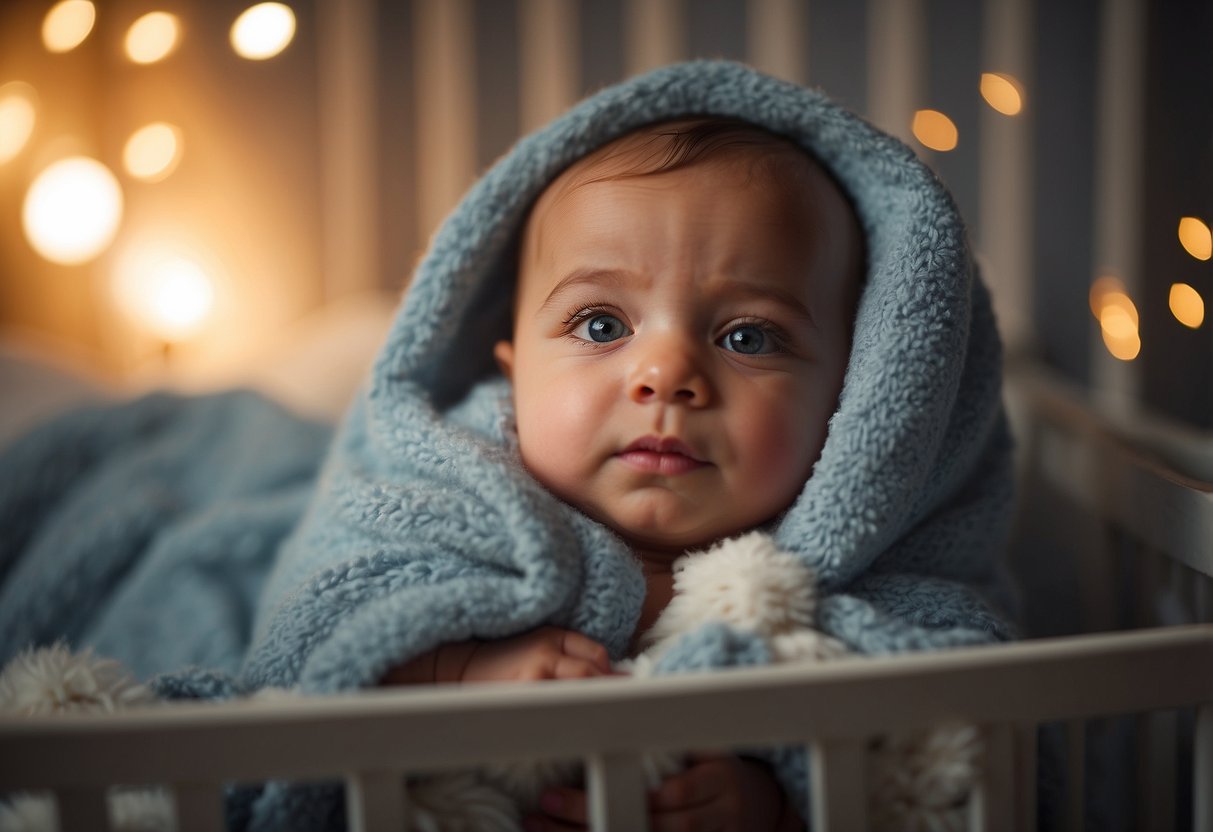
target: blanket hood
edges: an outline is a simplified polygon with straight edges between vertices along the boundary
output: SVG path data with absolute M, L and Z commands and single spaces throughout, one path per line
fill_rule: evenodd
M 248 686 L 294 684 L 320 691 L 372 683 L 387 667 L 444 641 L 505 636 L 547 622 L 582 630 L 621 656 L 637 619 L 646 588 L 634 559 L 616 536 L 556 500 L 522 470 L 510 441 L 509 390 L 492 361 L 492 345 L 510 335 L 515 243 L 530 206 L 547 184 L 575 160 L 642 125 L 686 116 L 715 115 L 744 119 L 788 138 L 820 160 L 850 197 L 866 237 L 867 272 L 841 397 L 817 465 L 797 500 L 769 529 L 779 544 L 814 568 L 825 597 L 819 608 L 819 625 L 858 651 L 872 653 L 988 641 L 1007 636 L 1006 623 L 991 607 L 1009 599 L 999 562 L 1011 516 L 1011 449 L 1000 399 L 1001 353 L 987 292 L 977 275 L 959 214 L 944 187 L 910 149 L 818 94 L 734 63 L 710 61 L 669 66 L 606 89 L 515 145 L 469 192 L 439 229 L 417 271 L 362 395 L 347 416 L 328 457 L 310 508 L 279 557 L 264 594 L 245 671 Z
M 372 394 L 390 400 L 399 385 L 420 387 L 439 408 L 463 397 L 474 383 L 495 371 L 490 357 L 495 340 L 509 337 L 514 270 L 511 246 L 533 201 L 563 169 L 595 149 L 643 125 L 695 114 L 738 117 L 791 139 L 825 164 L 851 199 L 866 235 L 867 276 L 855 323 L 852 352 L 840 402 L 819 461 L 799 500 L 777 525 L 779 543 L 805 556 L 827 586 L 842 586 L 869 570 L 879 555 L 898 543 L 894 557 L 904 568 L 918 558 L 954 557 L 959 579 L 989 578 L 989 558 L 978 553 L 997 549 L 1004 539 L 1010 482 L 1006 469 L 1010 447 L 1001 412 L 1001 351 L 986 290 L 977 275 L 962 222 L 947 190 L 909 148 L 817 93 L 730 62 L 700 61 L 667 67 L 604 90 L 520 142 L 481 179 L 444 223 L 418 270 L 374 370 Z M 947 503 L 958 513 L 944 535 L 920 526 Z M 985 499 L 991 505 L 977 517 L 969 510 Z

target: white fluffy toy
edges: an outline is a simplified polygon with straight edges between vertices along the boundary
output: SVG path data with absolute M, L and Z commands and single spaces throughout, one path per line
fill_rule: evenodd
M 619 666 L 638 677 L 649 676 L 662 655 L 681 637 L 709 622 L 724 622 L 737 631 L 762 636 L 776 662 L 821 662 L 847 655 L 845 645 L 815 629 L 817 593 L 815 575 L 792 554 L 780 551 L 769 536 L 755 531 L 683 557 L 674 564 L 674 597 L 644 639 L 644 652 Z M 948 832 L 965 828 L 965 802 L 978 773 L 981 745 L 977 731 L 969 725 L 947 725 L 928 731 L 889 736 L 874 743 L 869 754 L 868 776 L 872 828 L 884 832 Z M 534 809 L 543 790 L 554 784 L 576 782 L 581 767 L 576 763 L 540 761 L 485 766 L 471 772 L 411 779 L 407 784 L 411 832 L 516 832 L 522 813 Z M 18 656 L 0 674 L 0 711 L 34 714 L 74 711 L 108 711 L 151 704 L 156 698 L 114 661 L 95 658 L 89 651 L 73 654 L 60 644 Z M 111 824 L 122 832 L 146 832 L 175 829 L 171 800 L 162 790 L 115 790 L 110 797 Z M 52 832 L 58 828 L 53 802 L 46 796 L 20 795 L 0 804 L 0 832 Z M 682 760 L 670 755 L 653 755 L 645 762 L 651 785 L 682 767 Z M 276 689 L 265 695 L 284 695 Z

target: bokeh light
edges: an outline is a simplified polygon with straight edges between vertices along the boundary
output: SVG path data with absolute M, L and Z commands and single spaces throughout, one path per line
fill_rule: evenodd
M 1173 283 L 1170 289 L 1169 296 L 1169 308 L 1175 318 L 1184 326 L 1194 329 L 1199 328 L 1203 322 L 1204 316 L 1204 302 L 1202 297 L 1196 289 L 1186 283 Z
M 198 333 L 212 312 L 215 296 L 214 283 L 199 264 L 189 257 L 159 250 L 137 252 L 120 266 L 114 282 L 114 295 L 119 308 L 137 325 L 164 342 L 180 342 Z
M 958 145 L 958 132 L 954 123 L 948 116 L 941 112 L 929 109 L 923 109 L 916 112 L 913 118 L 911 129 L 916 139 L 926 147 L 932 150 L 944 152 L 952 150 Z
M 143 15 L 129 27 L 125 40 L 125 50 L 130 60 L 139 64 L 150 64 L 162 60 L 172 53 L 179 41 L 180 27 L 176 15 L 161 11 L 154 11 Z
M 1104 289 L 1096 300 L 1095 295 L 1096 286 L 1092 286 L 1092 303 L 1098 303 L 1096 315 L 1100 323 L 1102 338 L 1106 348 L 1116 358 L 1125 361 L 1133 360 L 1139 355 L 1142 346 L 1139 330 L 1139 315 L 1135 304 L 1115 277 L 1109 277 L 1103 285 Z
M 5 163 L 18 155 L 26 146 L 36 124 L 37 100 L 36 94 L 31 86 L 23 82 L 13 81 L 0 86 L 0 165 Z
M 88 0 L 63 0 L 51 8 L 43 19 L 42 32 L 43 44 L 48 51 L 55 53 L 62 53 L 70 51 L 78 46 L 88 37 L 95 23 L 96 15 L 94 4 Z
M 110 244 L 120 223 L 123 209 L 123 195 L 117 179 L 105 165 L 88 157 L 71 157 L 54 163 L 40 173 L 25 195 L 22 217 L 24 233 L 31 246 L 43 257 L 53 262 L 64 264 L 82 263 L 96 256 Z
M 176 167 L 182 155 L 182 142 L 181 131 L 176 126 L 163 122 L 156 122 L 145 126 L 133 133 L 125 144 L 123 155 L 124 167 L 131 176 L 145 181 L 154 182 L 162 180 L 171 174 Z
M 980 92 L 985 101 L 995 110 L 1005 115 L 1015 115 L 1021 112 L 1023 105 L 1023 98 L 1019 82 L 1010 75 L 1003 73 L 982 73 L 980 83 Z
M 231 29 L 230 38 L 233 49 L 242 57 L 252 60 L 265 60 L 282 52 L 292 40 L 296 29 L 296 21 L 293 11 L 285 4 L 267 1 L 248 8 L 237 18 Z
M 1118 278 L 1112 275 L 1101 275 L 1092 284 L 1089 291 L 1089 303 L 1092 314 L 1098 320 L 1101 315 L 1105 297 L 1112 293 L 1126 294 L 1123 282 Z
M 1188 216 L 1181 218 L 1178 229 L 1178 236 L 1182 246 L 1192 257 L 1204 261 L 1213 257 L 1213 237 L 1207 224 L 1196 217 Z

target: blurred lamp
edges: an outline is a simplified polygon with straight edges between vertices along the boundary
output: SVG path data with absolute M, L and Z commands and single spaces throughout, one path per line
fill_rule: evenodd
M 995 110 L 1005 115 L 1017 115 L 1022 109 L 1022 96 L 1018 81 L 1011 76 L 1003 73 L 982 73 L 980 83 L 980 92 L 986 103 Z
M 150 64 L 161 60 L 168 56 L 175 48 L 179 39 L 180 29 L 176 16 L 167 12 L 155 11 L 143 15 L 132 24 L 127 33 L 125 41 L 125 50 L 130 60 L 139 64 Z
M 1089 303 L 1091 311 L 1097 320 L 1100 318 L 1105 296 L 1114 292 L 1124 294 L 1125 288 L 1122 281 L 1113 275 L 1101 275 L 1091 285 L 1089 293 Z
M 297 26 L 293 11 L 285 4 L 267 1 L 248 8 L 237 18 L 231 29 L 230 38 L 233 49 L 242 57 L 252 60 L 265 60 L 278 54 L 286 48 L 293 38 Z
M 1207 224 L 1195 217 L 1182 217 L 1178 229 L 1178 236 L 1182 246 L 1193 257 L 1200 260 L 1209 260 L 1213 255 L 1213 237 Z
M 1169 296 L 1169 307 L 1174 317 L 1184 326 L 1194 329 L 1199 328 L 1203 322 L 1204 314 L 1204 300 L 1196 289 L 1186 283 L 1176 283 L 1171 286 Z
M 43 43 L 47 50 L 54 53 L 63 53 L 72 50 L 85 40 L 93 28 L 96 15 L 94 4 L 88 0 L 64 0 L 52 7 L 43 19 L 42 32 Z
M 36 122 L 36 96 L 32 87 L 22 82 L 13 81 L 0 86 L 0 164 L 4 164 L 19 154 L 28 142 Z
M 70 265 L 84 262 L 96 256 L 110 244 L 118 228 L 123 212 L 123 196 L 118 181 L 105 165 L 88 157 L 71 157 L 52 164 L 39 174 L 25 196 L 22 216 L 24 233 L 31 246 L 43 257 L 53 262 Z
M 194 261 L 185 257 L 158 253 L 143 253 L 123 266 L 115 283 L 115 295 L 119 306 L 132 321 L 165 343 L 178 343 L 197 333 L 210 314 L 214 303 L 214 286 L 202 268 Z
M 176 167 L 181 157 L 181 131 L 173 125 L 162 122 L 156 122 L 142 127 L 130 136 L 125 145 L 123 155 L 124 167 L 130 175 L 138 179 L 150 182 L 160 181 L 170 175 Z
M 1113 356 L 1124 361 L 1134 360 L 1140 352 L 1141 342 L 1138 328 L 1139 324 L 1139 316 L 1135 305 L 1130 297 L 1122 291 L 1111 290 L 1103 294 L 1098 316 L 1101 328 L 1102 337 L 1106 347 Z
M 923 109 L 916 112 L 913 118 L 911 129 L 916 139 L 923 145 L 932 150 L 944 152 L 952 150 L 958 145 L 958 132 L 954 123 L 948 116 L 941 112 L 929 109 Z

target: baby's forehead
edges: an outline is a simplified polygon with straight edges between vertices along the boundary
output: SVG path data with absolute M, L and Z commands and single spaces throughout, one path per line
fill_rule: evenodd
M 582 186 L 596 182 L 656 176 L 698 166 L 710 166 L 719 170 L 737 171 L 740 182 L 759 187 L 804 187 L 809 179 L 829 181 L 830 177 L 810 154 L 787 138 L 742 120 L 719 117 L 701 117 L 675 120 L 648 125 L 621 136 L 581 158 L 567 168 L 541 192 L 540 201 L 550 201 Z

